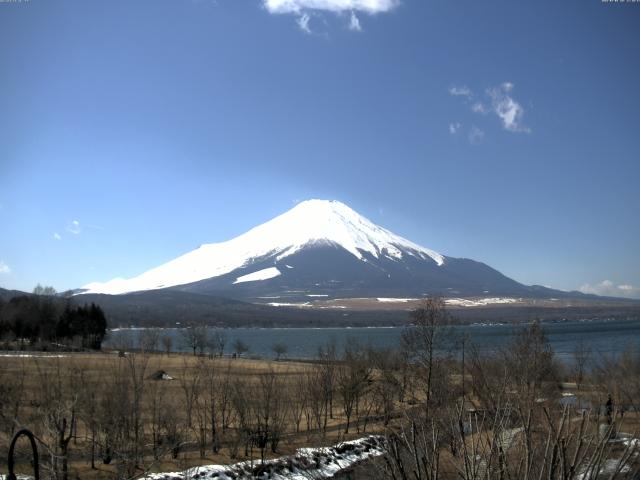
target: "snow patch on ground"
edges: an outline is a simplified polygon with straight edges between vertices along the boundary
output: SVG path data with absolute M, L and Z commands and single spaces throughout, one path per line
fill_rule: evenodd
M 508 304 L 517 303 L 521 301 L 521 299 L 515 298 L 510 298 L 492 297 L 490 298 L 473 299 L 455 298 L 450 298 L 445 300 L 445 304 L 451 306 L 473 307 L 478 306 L 483 306 L 495 304 Z
M 270 267 L 249 274 L 238 277 L 233 283 L 234 284 L 272 279 L 282 274 L 276 267 Z
M 0 353 L 0 357 L 21 358 L 33 358 L 31 357 L 40 358 L 64 358 L 69 355 L 54 354 L 40 353 Z
M 185 480 L 189 479 L 236 480 L 246 479 L 273 480 L 302 480 L 326 478 L 331 478 L 337 473 L 366 459 L 384 454 L 383 438 L 378 436 L 371 436 L 356 440 L 344 442 L 331 447 L 317 448 L 302 448 L 293 456 L 269 460 L 262 464 L 258 461 L 252 463 L 247 461 L 231 465 L 210 465 L 191 468 L 182 472 L 154 473 L 140 480 Z
M 286 303 L 274 302 L 271 302 L 266 304 L 271 306 L 278 307 L 312 307 L 312 306 L 309 302 L 299 303 Z
M 403 303 L 420 300 L 417 298 L 377 298 L 378 303 L 379 302 L 388 303 Z

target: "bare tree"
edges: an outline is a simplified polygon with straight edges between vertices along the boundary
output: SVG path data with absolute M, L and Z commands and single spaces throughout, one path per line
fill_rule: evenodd
M 517 398 L 523 412 L 527 411 L 532 408 L 534 403 L 538 402 L 542 399 L 549 399 L 559 395 L 558 386 L 558 371 L 551 346 L 539 322 L 535 322 L 528 327 L 522 329 L 515 337 L 512 343 L 504 349 L 504 357 L 511 383 L 511 388 L 518 392 Z
M 126 459 L 128 450 L 131 415 L 130 413 L 131 397 L 130 380 L 124 369 L 124 361 L 121 357 L 110 362 L 109 368 L 101 383 L 103 389 L 97 405 L 97 411 L 98 433 L 101 457 L 104 464 L 111 464 L 114 459 L 121 463 L 126 463 Z
M 56 295 L 57 294 L 56 289 L 50 286 L 42 286 L 39 282 L 33 290 L 33 294 L 37 296 L 48 296 L 52 297 Z
M 233 349 L 235 354 L 239 357 L 243 355 L 245 353 L 249 351 L 249 346 L 244 342 L 240 339 L 236 339 L 233 344 Z
M 161 340 L 165 354 L 168 356 L 171 354 L 173 341 L 171 336 L 169 335 L 165 335 L 163 336 L 162 336 Z
M 205 326 L 191 326 L 181 330 L 182 339 L 185 346 L 192 350 L 194 356 L 199 353 L 202 354 L 207 347 L 208 334 Z
M 237 421 L 236 438 L 237 442 L 230 443 L 230 455 L 233 459 L 237 454 L 238 444 L 244 443 L 245 447 L 245 457 L 249 456 L 249 452 L 253 445 L 252 441 L 251 410 L 250 399 L 253 398 L 253 392 L 251 392 L 249 387 L 241 378 L 237 377 L 232 380 L 230 398 Z
M 284 397 L 284 386 L 280 377 L 272 369 L 267 372 L 260 375 L 258 384 L 255 395 L 250 403 L 252 415 L 252 435 L 253 441 L 260 450 L 260 454 L 261 462 L 264 463 L 266 449 L 270 446 L 272 452 L 276 453 L 281 434 L 283 430 L 287 404 Z
M 218 452 L 220 448 L 221 422 L 222 424 L 221 415 L 222 411 L 221 404 L 224 396 L 220 394 L 221 388 L 224 384 L 219 373 L 215 367 L 215 362 L 210 361 L 206 366 L 203 372 L 203 387 L 204 393 L 202 406 L 204 410 L 203 418 L 208 419 L 211 441 L 211 449 L 214 454 Z
M 540 357 L 534 362 L 528 354 L 514 351 L 510 358 L 502 351 L 503 358 L 519 359 L 529 365 L 532 370 L 531 377 L 523 378 L 522 365 L 508 366 L 494 354 L 480 354 L 476 351 L 472 357 L 472 375 L 483 389 L 498 391 L 495 395 L 484 394 L 479 400 L 481 404 L 488 398 L 494 407 L 467 410 L 462 400 L 455 408 L 439 408 L 437 415 L 423 416 L 407 415 L 406 419 L 388 429 L 386 453 L 382 467 L 386 477 L 401 480 L 415 479 L 458 478 L 463 480 L 512 479 L 534 480 L 623 479 L 635 478 L 639 470 L 637 458 L 640 445 L 636 442 L 611 442 L 610 438 L 623 439 L 614 412 L 611 425 L 604 424 L 597 411 L 593 413 L 577 411 L 570 407 L 540 402 L 522 403 L 518 396 L 536 389 L 537 380 L 547 369 L 540 365 L 546 357 L 546 349 L 532 345 L 530 352 L 539 352 Z M 530 331 L 514 342 L 516 346 L 526 337 L 539 336 L 539 332 Z M 533 338 L 533 343 L 540 342 L 542 337 Z M 523 406 L 530 406 L 523 415 Z M 441 403 L 434 399 L 433 405 Z
M 324 401 L 326 402 L 324 409 L 324 425 L 323 430 L 325 430 L 329 418 L 333 419 L 333 405 L 335 386 L 335 382 L 337 358 L 337 349 L 335 341 L 333 339 L 325 345 L 320 347 L 318 353 L 318 362 L 320 366 L 320 386 L 322 389 Z
M 467 370 L 470 374 L 472 393 L 485 408 L 491 412 L 497 412 L 503 404 L 507 403 L 507 398 L 511 389 L 510 385 L 511 381 L 510 374 L 506 358 L 503 351 L 498 351 L 480 352 L 476 346 L 472 346 L 467 359 Z
M 104 393 L 96 388 L 96 384 L 92 383 L 86 374 L 81 370 L 78 375 L 78 383 L 77 387 L 78 393 L 78 419 L 82 421 L 89 437 L 90 447 L 90 464 L 92 470 L 96 468 L 95 463 L 98 432 L 99 425 L 98 420 L 98 410 L 99 396 Z
M 321 366 L 314 366 L 306 372 L 305 376 L 307 391 L 307 425 L 312 424 L 324 434 L 326 430 L 327 420 L 327 416 L 326 411 L 329 405 L 327 396 L 326 379 L 325 373 Z
M 214 356 L 223 357 L 224 353 L 225 346 L 227 342 L 227 336 L 225 332 L 217 328 L 213 333 L 210 338 L 210 348 Z
M 385 427 L 390 423 L 395 406 L 395 402 L 402 395 L 397 392 L 401 389 L 403 368 L 399 366 L 399 356 L 397 351 L 389 349 L 370 352 L 369 357 L 371 363 L 377 371 L 378 375 L 373 384 L 372 389 L 372 396 L 375 400 L 376 411 L 383 416 L 383 423 Z
M 163 442 L 163 430 L 162 417 L 167 401 L 168 393 L 166 390 L 165 383 L 161 381 L 152 382 L 147 396 L 148 402 L 147 407 L 149 414 L 149 425 L 151 430 L 152 450 L 152 454 L 155 461 L 159 460 L 161 453 L 160 447 Z
M 183 393 L 184 403 L 183 403 L 186 416 L 186 430 L 190 430 L 193 425 L 193 413 L 194 409 L 201 385 L 201 374 L 203 370 L 198 362 L 195 368 L 192 368 L 187 359 L 184 357 L 181 374 L 179 378 L 180 386 Z
M 307 379 L 303 371 L 294 376 L 289 387 L 291 392 L 289 396 L 289 407 L 295 426 L 295 432 L 299 434 L 301 421 L 304 414 L 307 409 L 309 392 L 307 386 Z
M 53 367 L 48 369 L 36 361 L 36 366 L 40 379 L 41 388 L 40 393 L 39 412 L 46 439 L 48 439 L 48 447 L 51 457 L 50 469 L 54 479 L 68 480 L 69 445 L 74 433 L 77 412 L 78 394 L 64 382 L 71 380 L 71 385 L 75 384 L 75 378 L 66 377 L 58 358 Z
M 3 398 L 0 402 L 0 431 L 7 434 L 7 444 L 15 432 L 16 426 L 20 425 L 24 406 L 23 398 L 25 390 L 25 381 L 27 369 L 26 359 L 22 358 L 19 361 L 19 369 L 15 369 L 9 370 L 3 362 L 0 362 L 0 398 Z
M 444 301 L 440 298 L 435 297 L 424 299 L 421 303 L 411 314 L 412 325 L 403 332 L 402 339 L 404 346 L 410 354 L 410 358 L 423 375 L 422 379 L 424 386 L 425 410 L 427 415 L 434 399 L 439 399 L 435 387 L 440 387 L 446 389 L 447 376 L 444 371 L 446 350 L 452 339 L 451 333 L 447 326 L 451 324 L 451 319 L 446 310 Z
M 587 372 L 588 365 L 591 358 L 591 350 L 587 344 L 581 339 L 576 345 L 572 355 L 573 358 L 572 372 L 578 391 L 581 387 Z
M 130 436 L 130 448 L 128 454 L 125 458 L 125 466 L 128 473 L 132 474 L 139 465 L 142 458 L 141 448 L 143 443 L 144 428 L 143 419 L 143 412 L 142 408 L 145 390 L 145 380 L 147 367 L 150 357 L 146 354 L 135 354 L 131 353 L 124 358 L 125 364 L 125 371 L 128 376 L 130 395 L 129 413 L 130 419 L 129 424 L 131 429 L 132 439 Z
M 228 358 L 223 374 L 222 371 L 218 383 L 218 399 L 219 403 L 218 410 L 220 414 L 220 418 L 222 431 L 223 435 L 229 426 L 231 413 L 231 403 L 232 385 L 231 381 L 232 377 L 231 370 L 231 362 Z
M 640 396 L 640 352 L 633 344 L 629 344 L 619 352 L 609 354 L 601 353 L 593 363 L 592 382 L 598 386 L 590 391 L 597 403 L 604 404 L 604 399 L 611 395 L 615 404 L 627 406 L 619 413 L 623 413 L 628 408 L 640 414 L 640 406 L 638 400 Z
M 211 398 L 212 393 L 208 384 L 209 373 L 215 378 L 215 371 L 211 368 L 208 361 L 203 358 L 201 358 L 195 368 L 194 376 L 198 377 L 199 381 L 194 393 L 194 409 L 196 424 L 192 426 L 198 443 L 200 458 L 204 458 L 206 453 L 208 433 L 210 425 L 210 414 L 216 412 L 212 410 L 210 400 L 213 400 L 213 405 L 215 405 L 215 397 Z
M 278 361 L 286 354 L 288 350 L 288 346 L 283 342 L 276 342 L 271 346 L 271 350 L 272 350 L 276 357 L 276 361 Z
M 162 403 L 159 418 L 159 423 L 161 427 L 161 434 L 170 447 L 172 459 L 177 459 L 184 441 L 185 433 L 181 426 L 181 422 L 177 414 L 175 407 L 166 403 Z
M 160 336 L 160 333 L 158 329 L 145 329 L 140 331 L 138 341 L 139 345 L 139 349 L 144 352 L 155 352 L 157 349 Z
M 360 400 L 371 378 L 371 366 L 366 355 L 365 351 L 360 345 L 352 341 L 346 345 L 343 359 L 336 369 L 336 377 L 337 391 L 339 395 L 346 421 L 345 430 L 345 434 L 348 434 L 353 411 L 358 409 Z

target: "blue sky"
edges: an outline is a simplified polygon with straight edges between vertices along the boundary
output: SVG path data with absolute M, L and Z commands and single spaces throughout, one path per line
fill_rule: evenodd
M 309 198 L 336 198 L 390 230 L 444 254 L 481 260 L 523 283 L 640 297 L 640 90 L 640 3 L 604 3 L 599 0 L 562 1 L 390 0 L 64 0 L 30 0 L 0 4 L 0 287 L 31 290 L 38 281 L 63 290 L 94 281 L 133 276 L 205 243 L 227 240 Z

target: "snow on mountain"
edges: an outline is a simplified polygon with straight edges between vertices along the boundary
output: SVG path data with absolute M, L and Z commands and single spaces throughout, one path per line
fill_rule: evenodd
M 238 277 L 233 283 L 235 284 L 247 282 L 257 281 L 264 280 L 277 277 L 282 273 L 275 267 L 270 267 L 249 274 Z
M 187 284 L 223 275 L 249 265 L 254 261 L 270 256 L 279 261 L 294 254 L 307 246 L 333 244 L 341 247 L 358 259 L 366 261 L 363 254 L 367 253 L 376 258 L 385 257 L 398 260 L 406 256 L 432 261 L 440 267 L 445 263 L 445 257 L 434 251 L 427 249 L 376 225 L 341 202 L 321 200 L 309 200 L 300 203 L 287 212 L 229 241 L 203 245 L 197 249 L 130 279 L 117 278 L 105 283 L 96 282 L 85 285 L 83 293 L 119 294 L 137 291 L 152 290 Z M 277 268 L 273 267 L 238 277 L 234 283 L 265 280 L 282 274 Z

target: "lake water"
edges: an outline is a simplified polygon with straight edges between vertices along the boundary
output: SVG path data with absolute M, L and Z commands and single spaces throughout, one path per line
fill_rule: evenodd
M 315 358 L 320 347 L 334 341 L 339 348 L 350 338 L 355 338 L 362 344 L 378 347 L 393 347 L 399 345 L 403 327 L 370 328 L 252 328 L 222 329 L 227 338 L 225 353 L 231 353 L 233 341 L 239 339 L 249 346 L 248 354 L 263 357 L 273 357 L 272 346 L 280 342 L 288 346 L 287 358 Z M 640 347 L 640 318 L 627 320 L 593 320 L 544 323 L 543 328 L 557 356 L 564 361 L 570 361 L 572 353 L 580 342 L 588 346 L 594 355 L 616 353 L 629 346 Z M 453 327 L 454 332 L 467 334 L 470 341 L 482 350 L 489 350 L 508 344 L 522 327 L 518 325 L 469 325 Z M 143 329 L 120 329 L 111 331 L 103 346 L 108 347 L 116 347 L 120 345 L 137 345 L 137 339 Z M 172 337 L 172 351 L 189 351 L 180 329 L 162 329 L 160 336 L 168 335 Z

